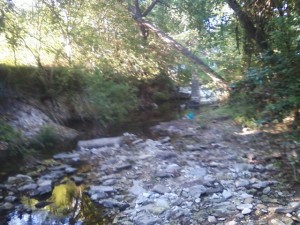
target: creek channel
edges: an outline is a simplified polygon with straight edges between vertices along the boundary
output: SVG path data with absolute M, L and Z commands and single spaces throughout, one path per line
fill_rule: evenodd
M 10 209 L 0 209 L 0 224 L 17 225 L 30 225 L 65 224 L 76 225 L 83 224 L 104 225 L 110 223 L 110 218 L 105 215 L 103 207 L 93 203 L 89 197 L 84 192 L 85 188 L 83 184 L 79 185 L 72 181 L 68 177 L 64 177 L 60 183 L 55 186 L 51 194 L 36 197 L 20 196 L 15 200 L 11 201 L 14 207 Z M 185 102 L 173 101 L 159 105 L 158 109 L 153 111 L 141 112 L 133 114 L 128 122 L 119 124 L 112 127 L 107 128 L 101 137 L 119 136 L 126 132 L 135 134 L 143 138 L 156 138 L 150 131 L 150 127 L 162 122 L 170 121 L 182 117 L 189 112 L 180 110 L 180 106 Z M 99 130 L 93 123 L 75 122 L 70 126 L 83 132 L 83 139 L 99 138 Z M 7 176 L 14 176 L 19 173 L 26 174 L 26 170 L 20 168 L 25 168 L 25 162 L 21 164 L 19 159 L 19 163 L 11 163 L 11 167 L 4 171 L 5 167 L 1 166 L 1 173 L 7 172 Z M 44 162 L 44 166 L 48 164 L 52 166 L 52 155 L 48 154 L 44 155 L 40 155 Z M 87 163 L 83 165 L 77 165 L 77 173 L 83 173 L 91 168 Z M 7 193 L 1 193 L 0 203 L 4 200 L 4 196 L 8 194 L 10 190 L 6 190 Z M 59 151 L 69 151 L 75 148 L 68 145 L 68 149 L 64 148 Z M 3 176 L 0 185 L 5 186 L 1 183 L 4 181 Z M 39 170 L 39 165 L 34 169 Z M 58 153 L 54 151 L 52 154 Z

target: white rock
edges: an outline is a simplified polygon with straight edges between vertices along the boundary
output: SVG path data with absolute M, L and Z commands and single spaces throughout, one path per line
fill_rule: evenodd
M 232 192 L 229 190 L 223 190 L 222 194 L 225 199 L 230 199 L 228 198 L 232 197 Z
M 241 213 L 244 215 L 250 214 L 252 211 L 250 208 L 246 208 L 244 209 L 243 209 Z
M 208 216 L 208 222 L 211 223 L 216 223 L 217 221 L 216 217 L 214 216 Z
M 232 221 L 226 222 L 225 225 L 237 225 L 237 222 L 233 220 Z
M 253 205 L 251 204 L 239 204 L 241 205 L 237 205 L 237 209 L 241 210 L 248 209 L 252 209 L 253 207 Z
M 247 193 L 242 193 L 240 196 L 241 199 L 251 198 L 254 196 Z

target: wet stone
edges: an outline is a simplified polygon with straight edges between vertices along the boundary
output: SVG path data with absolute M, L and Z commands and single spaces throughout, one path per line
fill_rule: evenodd
M 46 185 L 38 187 L 37 191 L 35 192 L 34 190 L 33 195 L 43 195 L 48 194 L 52 192 L 52 185 Z
M 33 183 L 29 183 L 31 184 L 27 184 L 23 186 L 22 185 L 19 189 L 18 187 L 18 191 L 22 192 L 23 191 L 30 191 L 34 190 L 38 187 L 37 184 Z
M 71 174 L 77 171 L 77 169 L 72 167 L 67 167 L 65 170 L 65 171 L 67 174 Z
M 30 182 L 32 182 L 32 178 L 29 176 L 21 174 L 19 174 L 13 177 L 9 177 L 7 181 L 7 184 L 18 185 Z
M 10 210 L 14 207 L 12 203 L 8 202 L 5 203 L 1 205 L 0 206 L 0 210 Z

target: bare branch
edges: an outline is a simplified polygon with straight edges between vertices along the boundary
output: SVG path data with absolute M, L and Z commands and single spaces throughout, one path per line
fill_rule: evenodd
M 135 5 L 135 15 L 137 18 L 141 18 L 142 17 L 141 8 L 140 10 L 139 0 L 136 0 L 134 1 Z
M 142 17 L 146 17 L 152 10 L 159 1 L 160 0 L 153 0 L 152 2 L 144 12 L 143 11 Z

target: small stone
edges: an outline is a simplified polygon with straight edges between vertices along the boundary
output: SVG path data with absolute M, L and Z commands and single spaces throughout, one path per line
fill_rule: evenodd
M 201 199 L 200 198 L 196 198 L 195 201 L 196 203 L 200 203 L 201 201 Z
M 228 199 L 232 197 L 232 192 L 228 190 L 223 190 L 222 195 L 225 199 Z
M 244 209 L 243 209 L 241 213 L 244 215 L 250 214 L 252 211 L 250 208 L 246 208 Z
M 142 194 L 145 198 L 148 198 L 152 195 L 148 193 L 146 192 Z
M 239 204 L 241 205 L 237 205 L 237 209 L 241 210 L 241 211 L 245 209 L 252 209 L 253 205 L 251 204 Z
M 254 199 L 252 198 L 247 198 L 245 199 L 244 200 L 244 204 L 249 204 L 253 203 Z
M 132 142 L 133 145 L 137 145 L 144 142 L 143 141 L 142 139 L 138 139 Z
M 254 196 L 247 193 L 242 193 L 240 196 L 241 199 L 251 198 Z
M 269 187 L 267 187 L 263 189 L 263 194 L 268 194 L 271 190 L 271 188 Z
M 115 192 L 115 188 L 111 186 L 91 186 L 90 188 L 90 192 L 97 192 L 95 193 L 99 192 L 97 193 L 101 192 L 106 193 L 111 193 Z
M 179 174 L 181 169 L 179 165 L 175 164 L 171 164 L 167 166 L 165 170 L 166 172 L 170 174 L 174 177 L 178 174 Z
M 170 142 L 171 138 L 168 136 L 164 138 L 161 140 L 162 145 L 163 144 Z
M 152 191 L 160 194 L 164 194 L 168 192 L 168 188 L 160 184 L 158 184 L 154 186 Z
M 144 214 L 146 213 L 141 213 L 141 214 L 136 216 L 133 220 L 134 224 L 139 225 L 155 225 L 158 221 L 159 223 L 159 218 L 156 217 L 152 215 Z
M 32 178 L 29 176 L 21 174 L 19 174 L 13 177 L 8 177 L 7 183 L 10 184 L 14 185 L 18 185 L 30 182 L 32 182 Z
M 7 198 L 6 196 L 4 200 L 7 202 L 14 202 L 18 199 L 17 198 L 16 196 L 7 196 Z
M 177 156 L 177 154 L 173 152 L 169 151 L 160 151 L 156 153 L 155 157 L 159 159 L 166 160 L 173 158 L 176 158 Z
M 235 184 L 236 187 L 245 187 L 249 185 L 251 183 L 249 181 L 244 179 L 241 179 L 235 182 Z
M 38 187 L 37 191 L 37 195 L 42 195 L 47 194 L 52 192 L 52 186 L 50 185 L 46 185 Z
M 215 216 L 208 216 L 208 222 L 211 223 L 217 223 L 217 220 Z
M 226 222 L 225 225 L 237 225 L 237 222 L 233 220 L 232 221 Z
M 169 202 L 165 199 L 159 198 L 161 199 L 157 199 L 155 203 L 156 206 L 162 207 L 166 209 L 170 208 Z
M 67 174 L 71 174 L 77 171 L 77 169 L 72 167 L 67 167 L 65 170 L 65 171 Z
M 213 199 L 219 199 L 220 198 L 218 194 L 214 193 L 211 197 Z
M 129 169 L 133 166 L 129 163 L 120 163 L 122 164 L 118 165 L 115 167 L 115 171 L 119 172 L 119 171 L 127 169 Z
M 169 172 L 162 170 L 158 170 L 157 172 L 156 170 L 154 176 L 156 177 L 163 178 L 167 178 L 171 177 L 171 174 Z
M 37 184 L 31 183 L 20 187 L 19 189 L 18 187 L 18 191 L 22 192 L 23 191 L 29 191 L 33 190 L 37 188 Z
M 107 200 L 103 200 L 99 202 L 102 205 L 107 208 L 117 208 L 121 210 L 122 211 L 129 207 L 129 205 L 130 204 L 121 202 L 111 199 L 105 199 Z
M 190 170 L 188 174 L 190 176 L 192 176 L 196 178 L 203 179 L 204 177 L 207 173 L 207 169 L 202 167 L 198 167 L 200 166 L 196 167 L 191 169 Z
M 47 186 L 51 186 L 52 185 L 52 181 L 50 180 L 39 179 L 37 182 L 37 185 L 40 187 Z
M 269 182 L 267 181 L 261 181 L 254 183 L 252 186 L 253 188 L 260 189 L 266 188 L 269 184 Z
M 202 185 L 196 185 L 189 188 L 189 196 L 196 198 L 200 197 L 203 194 L 208 190 Z
M 149 210 L 149 212 L 153 213 L 151 214 L 159 215 L 166 211 L 166 208 L 165 208 L 158 206 L 153 206 L 155 207 L 151 207 Z
M 13 204 L 9 202 L 8 202 L 4 203 L 4 204 L 0 206 L 0 210 L 11 210 L 13 208 Z

